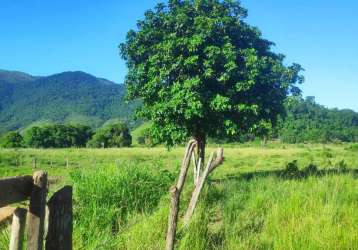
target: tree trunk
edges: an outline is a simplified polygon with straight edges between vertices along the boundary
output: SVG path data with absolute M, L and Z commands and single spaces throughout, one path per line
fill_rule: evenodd
M 197 162 L 197 166 L 199 161 L 203 167 L 205 163 L 205 155 L 206 139 L 206 135 L 204 134 L 199 134 L 195 136 L 194 137 L 198 144 L 197 149 L 197 155 L 198 157 Z

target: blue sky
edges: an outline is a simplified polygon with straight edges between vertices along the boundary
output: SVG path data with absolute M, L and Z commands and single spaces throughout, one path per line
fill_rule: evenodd
M 27 72 L 34 75 L 48 75 L 64 71 L 80 70 L 118 82 L 122 82 L 126 73 L 125 63 L 119 58 L 117 45 L 124 40 L 126 33 L 130 28 L 135 28 L 136 21 L 143 16 L 144 11 L 152 7 L 159 1 L 151 0 L 133 0 L 129 1 L 113 0 L 100 1 L 92 0 L 56 0 L 52 1 L 38 0 L 25 1 L 21 0 L 1 0 L 0 11 L 0 69 L 17 70 Z M 264 37 L 276 43 L 275 51 L 285 54 L 287 63 L 298 62 L 305 68 L 306 81 L 302 86 L 305 95 L 314 95 L 319 103 L 329 107 L 350 108 L 358 111 L 358 14 L 358 1 L 352 0 L 242 0 L 242 5 L 249 10 L 248 22 L 260 28 Z

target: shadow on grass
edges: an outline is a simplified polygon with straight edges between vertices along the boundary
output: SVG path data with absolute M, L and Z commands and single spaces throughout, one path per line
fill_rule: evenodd
M 305 179 L 312 176 L 316 177 L 320 177 L 336 175 L 344 175 L 351 174 L 354 178 L 358 178 L 358 169 L 343 169 L 335 168 L 337 169 L 332 169 L 310 170 L 305 169 L 303 170 L 289 171 L 285 169 L 281 170 L 257 171 L 247 173 L 243 173 L 238 175 L 230 175 L 226 177 L 222 178 L 211 179 L 210 181 L 213 183 L 238 180 L 237 181 L 243 180 L 248 181 L 254 179 L 271 177 L 275 177 L 283 180 L 298 179 Z

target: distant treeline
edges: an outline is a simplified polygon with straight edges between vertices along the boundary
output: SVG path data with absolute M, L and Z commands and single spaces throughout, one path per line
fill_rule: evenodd
M 308 97 L 306 98 L 297 98 L 291 99 L 286 103 L 287 116 L 279 122 L 276 132 L 273 133 L 273 136 L 278 138 L 282 141 L 288 143 L 295 143 L 312 142 L 316 143 L 345 142 L 358 142 L 358 113 L 351 110 L 347 110 L 329 109 L 316 103 L 314 97 Z
M 94 131 L 89 126 L 83 125 L 69 125 L 57 124 L 40 126 L 36 126 L 26 129 L 22 134 L 18 132 L 10 132 L 1 137 L 0 142 L 0 146 L 4 148 L 19 148 L 23 147 L 40 148 L 51 148 L 86 147 L 127 147 L 131 145 L 132 139 L 128 127 L 120 122 L 116 124 L 111 124 Z
M 269 140 L 279 140 L 285 143 L 327 143 L 350 142 L 358 142 L 358 113 L 351 110 L 347 110 L 329 109 L 316 103 L 314 97 L 309 97 L 305 98 L 299 97 L 292 97 L 287 100 L 286 105 L 286 116 L 279 118 L 275 128 L 268 124 L 256 130 L 255 133 L 241 134 L 236 137 L 223 138 L 217 139 L 209 138 L 209 142 L 215 143 L 238 142 L 242 143 L 259 139 L 264 141 Z M 145 126 L 140 132 L 137 138 L 138 144 L 152 145 L 149 126 Z
M 289 99 L 286 104 L 286 117 L 280 118 L 276 127 L 267 126 L 259 130 L 257 134 L 242 134 L 237 137 L 218 140 L 210 139 L 211 142 L 244 142 L 254 140 L 258 138 L 266 140 L 277 139 L 285 143 L 326 143 L 349 142 L 358 142 L 358 113 L 351 110 L 347 110 L 329 109 L 316 103 L 314 97 L 300 98 L 298 97 Z M 126 147 L 131 145 L 132 139 L 129 128 L 122 123 L 115 123 L 101 127 L 95 131 L 88 126 L 82 125 L 59 125 L 61 124 L 36 126 L 26 129 L 23 133 L 15 132 L 10 132 L 4 135 L 0 139 L 0 147 L 9 148 L 25 147 L 40 148 L 92 147 Z M 153 146 L 150 134 L 149 126 L 143 126 L 146 128 L 141 130 L 137 139 L 138 144 Z

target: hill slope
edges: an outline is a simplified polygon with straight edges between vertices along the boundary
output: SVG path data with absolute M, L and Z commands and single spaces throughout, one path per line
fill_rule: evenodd
M 335 109 L 329 109 L 316 103 L 314 97 L 306 97 L 306 99 L 300 98 L 292 99 L 291 102 L 286 105 L 287 115 L 285 121 L 280 124 L 279 135 L 284 142 L 294 143 L 309 142 L 322 142 L 322 143 L 338 141 L 349 142 L 358 142 L 358 113 L 348 109 L 341 110 Z
M 21 72 L 8 71 L 0 70 L 0 133 L 11 130 L 21 129 L 35 122 L 43 121 L 56 122 L 60 123 L 64 122 L 83 123 L 95 127 L 99 126 L 109 119 L 118 118 L 129 121 L 135 107 L 135 104 L 126 104 L 123 99 L 125 93 L 125 89 L 124 85 L 114 83 L 104 79 L 95 77 L 83 72 L 65 72 L 45 77 L 34 77 Z

